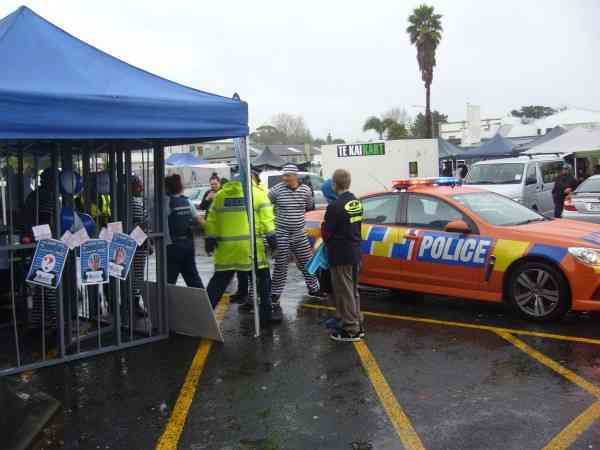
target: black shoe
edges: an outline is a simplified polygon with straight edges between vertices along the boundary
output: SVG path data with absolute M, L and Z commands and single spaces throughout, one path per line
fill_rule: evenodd
M 360 332 L 354 335 L 347 332 L 348 331 L 342 330 L 339 330 L 335 331 L 330 334 L 330 338 L 335 341 L 342 342 L 354 342 L 361 341 L 362 339 Z
M 247 302 L 248 301 L 248 297 L 243 295 L 244 294 L 236 294 L 238 293 L 235 294 L 230 296 L 230 303 L 237 304 L 243 304 Z
M 283 312 L 281 307 L 279 303 L 277 302 L 278 303 L 273 303 L 272 307 L 271 320 L 273 322 L 281 322 L 283 319 Z
M 254 306 L 253 302 L 248 302 L 241 304 L 238 308 L 238 312 L 245 314 L 252 314 L 254 311 Z
M 322 300 L 327 298 L 327 294 L 320 290 L 316 291 L 313 291 L 308 294 L 311 298 L 312 297 Z

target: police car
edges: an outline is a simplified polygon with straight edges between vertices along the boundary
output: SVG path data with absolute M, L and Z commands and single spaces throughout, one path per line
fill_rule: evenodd
M 552 220 L 508 198 L 495 193 L 461 185 L 459 180 L 451 178 L 395 180 L 392 190 L 363 197 L 364 219 L 362 233 L 363 265 L 360 282 L 365 285 L 495 302 L 506 302 L 526 318 L 537 321 L 555 320 L 570 310 L 600 310 L 600 225 L 558 219 Z M 315 211 L 307 215 L 308 234 L 315 240 L 319 239 L 323 212 Z

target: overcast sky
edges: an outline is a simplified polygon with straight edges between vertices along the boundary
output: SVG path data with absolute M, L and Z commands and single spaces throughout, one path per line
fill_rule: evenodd
M 157 0 L 29 0 L 3 0 L 0 5 L 0 15 L 4 16 L 23 4 L 72 34 L 132 64 L 186 85 L 227 96 L 236 91 L 250 104 L 250 128 L 261 125 L 277 112 L 302 114 L 314 136 L 324 137 L 330 130 L 334 136 L 351 140 L 371 137 L 361 131 L 366 116 L 379 114 L 392 107 L 405 107 L 411 115 L 417 114 L 424 103 L 424 90 L 418 70 L 415 48 L 410 45 L 405 31 L 408 14 L 422 1 L 382 0 L 227 1 Z M 466 102 L 481 105 L 482 117 L 496 117 L 524 104 L 565 105 L 600 110 L 600 4 L 599 0 L 505 0 L 501 2 L 484 0 L 429 0 L 443 16 L 444 34 L 438 53 L 432 89 L 432 107 L 448 114 L 451 120 L 463 120 Z

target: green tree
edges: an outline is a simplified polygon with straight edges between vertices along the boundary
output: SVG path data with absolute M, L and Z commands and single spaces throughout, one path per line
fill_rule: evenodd
M 515 117 L 523 118 L 528 119 L 538 119 L 555 114 L 557 110 L 551 107 L 538 105 L 531 105 L 527 106 L 522 106 L 519 110 L 515 110 L 511 111 L 511 115 Z
M 277 144 L 283 144 L 285 140 L 285 136 L 278 129 L 271 125 L 263 125 L 258 127 L 254 132 L 250 134 L 250 138 L 251 142 L 258 144 L 270 145 Z
M 422 4 L 414 10 L 408 19 L 409 25 L 406 30 L 409 35 L 411 44 L 416 46 L 417 50 L 417 58 L 422 79 L 424 83 L 426 91 L 426 104 L 425 119 L 426 130 L 425 137 L 430 138 L 433 136 L 432 122 L 432 116 L 430 106 L 430 98 L 431 86 L 433 79 L 433 71 L 436 64 L 436 50 L 441 40 L 443 28 L 441 22 L 442 15 L 434 13 L 434 7 L 424 4 Z
M 383 140 L 384 136 L 385 128 L 384 120 L 381 119 L 375 116 L 370 116 L 365 122 L 363 126 L 363 130 L 364 132 L 372 130 L 378 133 L 380 141 Z
M 412 136 L 419 138 L 426 138 L 428 133 L 427 128 L 427 123 L 425 115 L 419 113 L 415 118 L 412 124 L 411 131 Z M 448 116 L 437 111 L 432 111 L 433 137 L 439 137 L 440 124 L 448 122 L 447 121 Z
M 409 133 L 405 125 L 392 118 L 388 118 L 383 121 L 385 127 L 386 137 L 388 140 L 401 139 L 407 137 Z

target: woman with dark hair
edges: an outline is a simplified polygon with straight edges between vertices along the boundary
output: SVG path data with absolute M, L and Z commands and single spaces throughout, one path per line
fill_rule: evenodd
M 165 188 L 168 198 L 164 209 L 166 213 L 168 226 L 167 253 L 167 283 L 176 284 L 179 274 L 183 276 L 185 282 L 188 287 L 204 288 L 197 269 L 195 259 L 195 253 L 192 226 L 201 223 L 197 210 L 189 199 L 182 194 L 183 188 L 181 177 L 176 173 L 165 178 Z
M 221 180 L 216 172 L 210 176 L 209 182 L 211 189 L 207 191 L 204 195 L 201 203 L 199 207 L 200 211 L 208 211 L 212 203 L 217 192 L 221 189 L 222 185 Z

